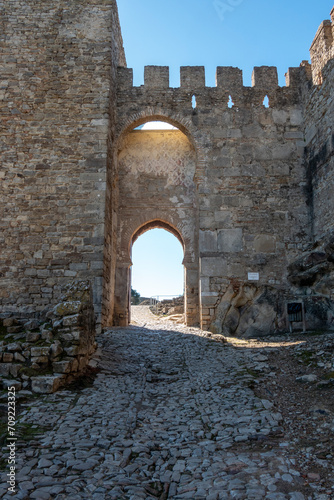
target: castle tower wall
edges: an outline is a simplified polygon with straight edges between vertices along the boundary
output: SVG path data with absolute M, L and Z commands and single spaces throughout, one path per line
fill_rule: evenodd
M 2 312 L 14 311 L 22 314 L 42 312 L 56 302 L 62 284 L 70 279 L 83 278 L 93 281 L 95 306 L 100 309 L 103 266 L 106 178 L 108 155 L 113 137 L 115 68 L 125 62 L 115 0 L 78 0 L 74 2 L 47 0 L 28 2 L 7 0 L 1 12 L 2 17 L 0 65 L 1 69 L 0 102 L 2 146 L 0 207 L 1 211 L 1 274 L 0 295 Z
M 312 212 L 312 228 L 314 243 L 330 236 L 334 231 L 333 213 L 334 207 L 334 173 L 333 162 L 334 140 L 334 62 L 334 6 L 331 12 L 331 20 L 326 20 L 320 25 L 310 49 L 311 65 L 308 69 L 313 81 L 308 81 L 304 88 L 304 99 L 305 135 L 306 146 L 305 159 L 308 168 L 309 194 L 308 203 Z
M 334 6 L 331 12 L 331 20 L 327 20 L 323 21 L 318 29 L 310 49 L 310 53 L 312 66 L 312 73 L 313 83 L 316 85 L 322 84 L 323 78 L 322 71 L 328 61 L 334 58 Z

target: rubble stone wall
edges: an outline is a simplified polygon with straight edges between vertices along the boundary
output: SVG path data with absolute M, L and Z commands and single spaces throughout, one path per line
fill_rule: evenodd
M 43 321 L 34 319 L 28 321 L 9 316 L 0 319 L 0 376 L 3 389 L 15 385 L 17 390 L 26 390 L 38 393 L 51 393 L 73 381 L 77 377 L 83 374 L 96 348 L 95 337 L 95 316 L 90 282 L 74 282 L 67 285 L 63 291 L 62 301 L 54 307 Z

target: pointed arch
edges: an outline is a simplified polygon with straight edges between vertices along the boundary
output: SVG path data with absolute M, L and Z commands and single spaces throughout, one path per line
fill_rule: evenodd
M 181 235 L 178 229 L 169 223 L 160 219 L 154 219 L 145 223 L 138 228 L 134 233 L 131 239 L 131 245 L 143 234 L 148 231 L 152 229 L 164 229 L 172 234 L 178 239 L 182 246 L 183 250 L 185 249 L 185 245 L 184 240 Z

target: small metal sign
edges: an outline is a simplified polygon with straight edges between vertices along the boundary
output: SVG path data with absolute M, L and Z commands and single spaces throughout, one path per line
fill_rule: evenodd
M 259 281 L 259 273 L 249 272 L 248 275 L 248 280 L 251 281 Z
M 295 302 L 291 303 L 287 303 L 287 309 L 289 322 L 300 322 L 303 320 L 302 307 L 302 303 L 300 302 Z
M 303 332 L 307 331 L 306 330 L 306 326 L 305 315 L 304 305 L 302 301 L 296 301 L 294 302 L 290 302 L 286 304 L 287 321 L 289 330 L 291 334 L 292 332 L 292 327 L 293 323 L 301 323 L 302 321 L 303 328 Z

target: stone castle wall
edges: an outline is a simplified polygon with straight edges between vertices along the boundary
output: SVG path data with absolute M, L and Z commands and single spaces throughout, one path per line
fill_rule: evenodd
M 0 99 L 2 147 L 1 184 L 1 272 L 0 295 L 3 312 L 13 311 L 25 315 L 44 311 L 57 302 L 63 284 L 74 278 L 88 279 L 92 282 L 96 307 L 100 311 L 103 268 L 105 201 L 108 151 L 112 140 L 111 133 L 114 127 L 114 92 L 116 67 L 125 63 L 115 0 L 87 0 L 67 1 L 39 0 L 32 2 L 7 0 L 1 11 L 2 20 L 0 64 L 1 68 Z
M 311 55 L 312 65 L 304 64 L 305 73 L 306 77 L 302 85 L 302 99 L 304 111 L 305 148 L 304 159 L 307 171 L 307 194 L 306 203 L 309 208 L 310 224 L 312 237 L 310 246 L 293 262 L 289 266 L 289 280 L 294 288 L 293 292 L 305 297 L 305 303 L 308 303 L 308 312 L 312 312 L 317 318 L 316 323 L 320 328 L 325 324 L 333 328 L 334 321 L 334 231 L 333 222 L 334 200 L 333 196 L 334 188 L 334 165 L 333 161 L 334 141 L 334 132 L 333 127 L 334 119 L 333 88 L 334 74 L 333 53 L 334 8 L 331 13 L 332 21 L 325 21 L 321 24 L 311 48 Z
M 118 128 L 121 132 L 150 119 L 161 119 L 177 126 L 187 135 L 196 152 L 194 204 L 196 208 L 187 218 L 198 231 L 197 251 L 193 257 L 193 268 L 198 272 L 200 287 L 198 300 L 201 316 L 201 326 L 206 329 L 216 322 L 217 307 L 231 284 L 239 290 L 248 280 L 248 272 L 259 273 L 259 286 L 271 286 L 287 292 L 287 263 L 294 259 L 310 241 L 308 210 L 305 201 L 306 172 L 304 162 L 303 111 L 297 77 L 302 70 L 290 70 L 288 86 L 284 88 L 278 86 L 276 67 L 255 68 L 252 88 L 242 86 L 242 72 L 236 68 L 217 68 L 217 88 L 205 87 L 204 67 L 185 67 L 181 69 L 181 88 L 169 88 L 168 68 L 146 67 L 145 72 L 145 84 L 141 87 L 132 87 L 131 70 L 123 68 L 119 70 L 118 112 Z M 158 193 L 164 183 L 168 182 L 166 171 L 171 174 L 177 170 L 166 160 L 165 173 L 155 169 L 155 177 L 142 184 L 137 196 L 142 209 L 127 219 L 129 224 L 140 226 L 144 209 L 149 205 L 152 219 L 159 214 L 163 220 L 172 221 L 174 211 L 183 205 L 170 195 L 163 204 L 164 210 L 160 210 L 161 195 L 156 200 L 151 193 Z M 186 188 L 178 182 L 178 189 L 186 199 Z M 138 169 L 138 162 L 132 157 L 132 169 Z M 265 96 L 269 97 L 269 109 L 263 105 Z M 230 95 L 234 104 L 232 108 L 227 107 Z M 124 165 L 119 161 L 120 176 Z M 196 108 L 192 106 L 193 95 L 196 100 Z M 129 190 L 127 201 L 132 198 Z M 183 175 L 187 175 L 186 164 Z
M 200 322 L 201 327 L 238 335 L 268 332 L 285 328 L 286 302 L 305 296 L 324 297 L 326 303 L 318 313 L 311 306 L 307 312 L 308 325 L 332 326 L 333 287 L 330 280 L 320 291 L 311 284 L 319 283 L 317 259 L 329 262 L 320 269 L 331 270 L 333 191 L 333 22 L 325 21 L 319 29 L 311 48 L 312 64 L 290 69 L 286 77 L 286 87 L 279 87 L 276 67 L 259 67 L 254 69 L 251 88 L 243 86 L 241 69 L 229 67 L 217 67 L 216 87 L 206 87 L 204 67 L 181 67 L 179 88 L 169 88 L 169 67 L 146 66 L 143 87 L 133 87 L 132 72 L 126 65 L 115 0 L 37 1 L 32 3 L 15 0 L 8 0 L 2 12 L 0 105 L 3 154 L 1 170 L 1 267 L 0 298 L 2 315 L 44 314 L 58 302 L 62 286 L 73 279 L 89 280 L 92 284 L 96 313 L 105 325 L 129 322 L 129 293 L 132 243 L 139 234 L 153 227 L 163 227 L 179 237 L 185 249 L 185 305 L 188 325 Z M 149 120 L 163 120 L 175 125 L 179 131 L 140 135 L 132 129 Z M 311 267 L 314 282 L 304 278 Z M 319 249 L 317 256 L 309 253 L 314 245 Z M 254 282 L 247 273 L 253 273 L 260 278 Z M 266 96 L 270 107 L 264 105 Z

